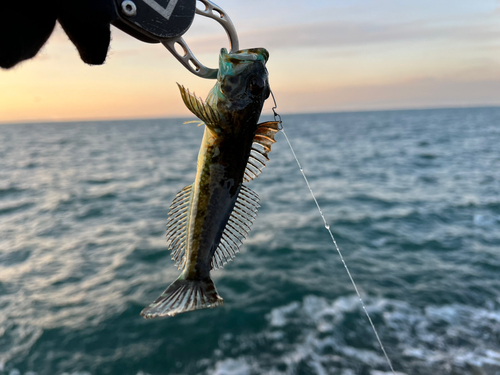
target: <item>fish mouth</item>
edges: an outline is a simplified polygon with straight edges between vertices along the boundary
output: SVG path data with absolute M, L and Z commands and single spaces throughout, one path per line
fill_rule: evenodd
M 266 64 L 269 58 L 269 52 L 264 48 L 255 48 L 239 50 L 233 53 L 228 53 L 227 48 L 222 48 L 220 52 L 220 57 L 219 61 L 224 61 L 231 64 L 236 65 L 246 62 L 251 61 L 256 61 L 261 60 Z

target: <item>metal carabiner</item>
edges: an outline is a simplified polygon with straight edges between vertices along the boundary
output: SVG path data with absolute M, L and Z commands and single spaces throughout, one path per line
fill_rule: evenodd
M 217 78 L 218 70 L 206 67 L 196 58 L 182 37 L 191 25 L 196 14 L 213 19 L 222 25 L 229 38 L 231 53 L 239 50 L 239 42 L 236 30 L 230 18 L 224 10 L 209 0 L 168 0 L 165 7 L 165 0 L 163 0 L 161 5 L 155 0 L 115 0 L 118 18 L 114 23 L 117 27 L 140 40 L 151 43 L 162 43 L 174 56 L 181 64 L 194 74 L 202 78 L 211 79 Z M 206 9 L 202 10 L 196 7 L 197 2 L 201 2 Z M 182 50 L 182 54 L 175 49 L 176 43 Z
M 182 37 L 180 36 L 175 38 L 163 40 L 160 42 L 176 57 L 178 61 L 194 74 L 200 77 L 208 79 L 217 79 L 218 69 L 209 68 L 202 64 L 194 55 Z M 213 19 L 222 25 L 227 34 L 229 39 L 231 52 L 236 52 L 239 48 L 239 42 L 237 33 L 233 23 L 227 14 L 219 7 L 210 1 L 208 0 L 197 0 L 205 5 L 205 10 L 196 9 L 196 14 Z M 184 53 L 182 56 L 175 48 L 175 44 L 178 44 L 182 49 Z

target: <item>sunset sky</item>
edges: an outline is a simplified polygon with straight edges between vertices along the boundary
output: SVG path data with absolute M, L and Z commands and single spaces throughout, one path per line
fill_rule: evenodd
M 265 47 L 271 52 L 268 67 L 271 85 L 282 113 L 318 112 L 387 109 L 500 105 L 500 0 L 314 0 L 253 0 L 249 1 L 215 0 L 231 17 L 239 33 L 241 48 Z M 163 46 L 142 43 L 113 28 L 111 50 L 104 66 L 87 66 L 79 59 L 76 49 L 58 27 L 47 44 L 35 59 L 23 63 L 13 69 L 0 71 L 0 124 L 10 122 L 183 116 L 189 114 L 182 102 L 175 82 L 179 82 L 204 97 L 214 82 L 196 77 L 183 68 Z M 197 16 L 185 39 L 203 64 L 216 67 L 219 49 L 228 45 L 224 31 L 213 21 Z

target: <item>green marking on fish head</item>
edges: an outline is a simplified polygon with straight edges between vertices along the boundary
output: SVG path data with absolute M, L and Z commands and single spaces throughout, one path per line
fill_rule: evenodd
M 226 117 L 233 118 L 237 114 L 242 116 L 246 116 L 250 113 L 256 112 L 260 115 L 263 103 L 270 96 L 270 90 L 268 78 L 268 72 L 265 66 L 269 58 L 269 54 L 267 50 L 263 48 L 244 49 L 233 53 L 228 53 L 224 47 L 220 52 L 219 63 L 219 71 L 216 85 L 214 86 L 207 99 L 210 104 L 218 109 Z
M 263 48 L 247 49 L 238 51 L 234 53 L 228 53 L 226 49 L 222 48 L 220 53 L 219 64 L 219 72 L 218 77 L 219 81 L 226 76 L 234 76 L 239 75 L 252 64 L 259 61 L 264 65 L 268 62 L 269 54 L 267 50 Z
M 269 54 L 267 50 L 263 48 L 247 49 L 238 51 L 234 53 L 228 53 L 224 47 L 220 52 L 218 81 L 220 88 L 220 92 L 230 100 L 241 99 L 246 96 L 265 96 L 266 99 L 269 95 L 268 73 L 265 65 L 269 58 Z

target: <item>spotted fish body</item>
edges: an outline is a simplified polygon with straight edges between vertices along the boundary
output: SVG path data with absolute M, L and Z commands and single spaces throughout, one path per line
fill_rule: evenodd
M 197 176 L 194 183 L 187 186 L 179 192 L 171 205 L 167 225 L 167 241 L 174 261 L 182 273 L 155 301 L 140 313 L 146 318 L 175 315 L 187 311 L 219 306 L 224 303 L 210 277 L 210 270 L 220 268 L 234 257 L 249 231 L 259 206 L 257 194 L 245 186 L 243 182 L 250 181 L 259 175 L 268 159 L 268 154 L 278 128 L 278 122 L 258 123 L 263 104 L 270 94 L 266 64 L 269 55 L 265 49 L 259 48 L 227 53 L 226 49 L 221 49 L 218 80 L 204 103 L 183 87 L 179 86 L 185 104 L 206 126 L 198 158 Z

